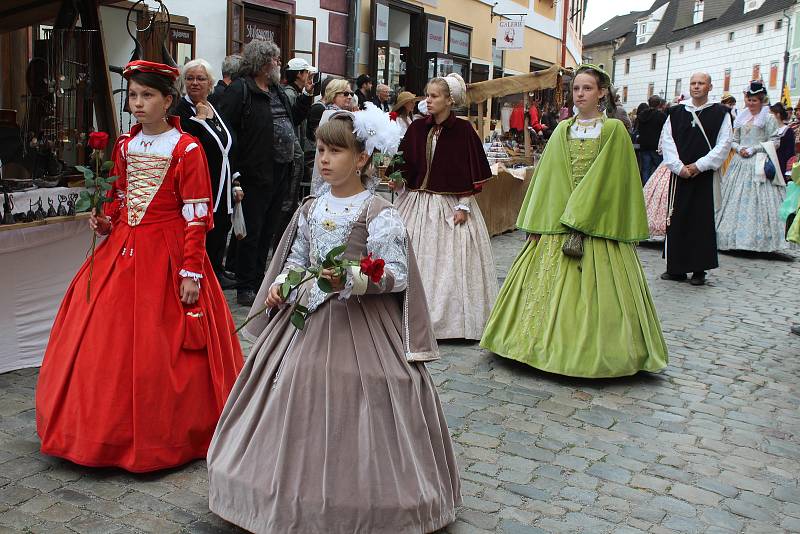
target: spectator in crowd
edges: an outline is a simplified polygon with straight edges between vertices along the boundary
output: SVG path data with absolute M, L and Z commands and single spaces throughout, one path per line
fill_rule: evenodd
M 207 99 L 212 102 L 217 102 L 227 87 L 231 83 L 232 78 L 239 69 L 241 64 L 241 57 L 239 54 L 226 56 L 222 64 L 222 79 L 217 82 L 216 86 L 214 86 L 213 92 Z
M 209 205 L 212 209 L 214 222 L 213 227 L 206 235 L 206 250 L 222 289 L 234 288 L 236 282 L 224 276 L 223 260 L 234 204 L 240 202 L 243 195 L 239 182 L 232 179 L 232 171 L 229 156 L 232 150 L 233 140 L 230 129 L 221 118 L 214 107 L 208 100 L 214 84 L 211 65 L 205 60 L 199 58 L 190 61 L 184 65 L 182 72 L 185 95 L 178 102 L 175 113 L 180 119 L 182 129 L 200 141 L 206 156 L 212 189 L 212 197 Z
M 317 155 L 316 146 L 316 131 L 318 127 L 325 123 L 330 115 L 339 110 L 351 111 L 354 106 L 354 94 L 349 83 L 346 79 L 338 78 L 327 78 L 323 84 L 323 93 L 322 100 L 311 107 L 308 118 L 307 130 L 309 137 L 315 140 L 315 148 L 312 163 L 311 195 L 318 196 L 326 185 L 315 164 Z
M 376 89 L 376 96 L 373 102 L 378 108 L 385 112 L 391 112 L 391 107 L 389 102 L 390 98 L 390 87 L 384 84 L 379 84 Z
M 236 144 L 236 161 L 245 195 L 242 204 L 247 233 L 239 243 L 236 265 L 238 282 L 237 301 L 240 305 L 251 306 L 264 275 L 271 237 L 281 234 L 281 208 L 289 193 L 291 165 L 294 157 L 295 126 L 306 118 L 311 102 L 311 77 L 293 106 L 280 83 L 280 50 L 273 42 L 256 40 L 245 45 L 242 55 L 242 64 L 236 78 L 223 94 L 219 102 L 220 112 L 233 133 Z
M 720 103 L 727 107 L 729 110 L 730 120 L 733 122 L 735 119 L 737 114 L 736 105 L 737 102 L 735 96 L 728 94 L 723 96 Z
M 373 83 L 370 76 L 362 73 L 356 80 L 356 95 L 359 109 L 364 110 L 366 102 L 371 101 L 369 95 L 372 91 Z
M 637 114 L 638 135 L 639 149 L 641 160 L 640 173 L 644 184 L 647 180 L 661 163 L 663 158 L 658 152 L 658 146 L 663 126 L 667 119 L 666 114 L 661 111 L 664 102 L 659 95 L 653 95 L 648 100 L 647 107 Z
M 612 117 L 622 121 L 629 134 L 632 130 L 632 123 L 627 113 L 622 105 L 619 95 L 615 95 L 614 99 L 615 105 L 614 110 L 612 113 Z
M 423 97 L 417 97 L 412 92 L 404 91 L 399 94 L 396 102 L 391 111 L 397 114 L 396 121 L 401 127 L 404 133 L 415 118 L 414 115 L 415 105 Z
M 307 120 L 303 119 L 295 128 L 296 143 L 295 141 L 292 174 L 288 197 L 283 206 L 283 216 L 286 225 L 295 210 L 300 199 L 300 183 L 304 181 L 309 182 L 311 177 L 310 170 L 306 164 L 306 154 L 315 150 L 315 146 L 309 139 L 307 135 Z M 313 87 L 313 75 L 317 72 L 316 68 L 308 63 L 305 59 L 296 57 L 290 60 L 287 64 L 284 75 L 286 82 L 284 89 L 289 100 L 291 106 L 295 106 L 298 99 L 309 85 Z M 275 235 L 274 239 L 279 240 L 282 235 Z
M 788 122 L 789 113 L 780 102 L 769 107 L 771 112 L 775 118 L 779 125 L 778 134 L 780 140 L 776 151 L 780 165 L 778 172 L 784 172 L 787 167 L 787 163 L 791 157 L 795 156 L 795 132 L 789 127 Z

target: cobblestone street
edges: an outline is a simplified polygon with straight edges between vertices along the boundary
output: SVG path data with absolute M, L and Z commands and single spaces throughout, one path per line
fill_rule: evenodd
M 579 380 L 551 375 L 499 358 L 467 342 L 442 344 L 443 359 L 430 365 L 456 445 L 465 499 L 456 522 L 445 530 L 450 534 L 583 532 L 588 533 L 759 533 L 800 532 L 800 338 L 788 332 L 797 314 L 798 265 L 785 259 L 746 255 L 720 255 L 721 268 L 710 273 L 708 287 L 659 280 L 664 265 L 658 248 L 643 246 L 639 248 L 670 351 L 670 366 L 660 374 L 609 380 Z M 34 397 L 37 369 L 0 374 L 0 532 L 93 533 L 130 532 L 241 532 L 208 512 L 205 462 L 200 461 L 169 472 L 135 476 L 118 470 L 85 468 L 39 454 L 35 430 Z M 524 238 L 516 232 L 493 239 L 500 276 L 504 277 Z M 236 322 L 241 323 L 245 310 L 235 307 Z

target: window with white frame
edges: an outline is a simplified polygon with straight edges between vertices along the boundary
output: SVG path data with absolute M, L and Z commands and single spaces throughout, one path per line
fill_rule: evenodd
M 756 27 L 756 34 L 763 34 L 764 28 L 764 24 L 758 24 Z
M 656 69 L 657 61 L 657 53 L 653 53 L 652 55 L 651 53 L 651 62 L 650 66 L 651 70 L 655 70 Z
M 775 21 L 775 30 L 781 30 L 783 25 L 783 20 L 781 19 L 779 19 Z
M 704 4 L 704 0 L 695 0 L 694 8 L 693 13 L 693 24 L 700 24 L 703 20 Z
M 625 61 L 624 72 L 625 74 L 629 74 L 630 70 L 630 58 L 626 58 Z

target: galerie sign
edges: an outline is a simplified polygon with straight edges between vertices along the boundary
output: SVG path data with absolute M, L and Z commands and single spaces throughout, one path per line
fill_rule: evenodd
M 524 21 L 500 21 L 498 25 L 496 40 L 496 49 L 522 49 L 524 46 L 524 32 L 525 26 Z

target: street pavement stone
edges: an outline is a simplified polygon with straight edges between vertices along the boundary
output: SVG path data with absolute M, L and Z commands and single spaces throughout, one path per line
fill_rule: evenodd
M 456 521 L 442 532 L 447 534 L 642 533 L 700 533 L 711 534 L 800 532 L 800 339 L 788 331 L 797 314 L 797 253 L 784 257 L 752 254 L 720 255 L 721 268 L 708 274 L 708 286 L 698 287 L 658 279 L 664 267 L 659 248 L 644 244 L 638 248 L 670 351 L 670 366 L 661 373 L 606 380 L 577 379 L 547 374 L 491 354 L 469 341 L 441 343 L 442 360 L 428 364 L 450 427 L 459 464 L 464 498 Z M 38 370 L 27 369 L 0 375 L 0 533 L 240 533 L 207 509 L 207 475 L 203 460 L 161 473 L 134 475 L 114 469 L 89 469 L 39 454 L 35 427 L 34 394 Z M 524 235 L 512 233 L 492 239 L 501 282 L 523 243 Z M 236 322 L 241 324 L 248 311 L 236 305 L 233 292 L 227 292 Z

